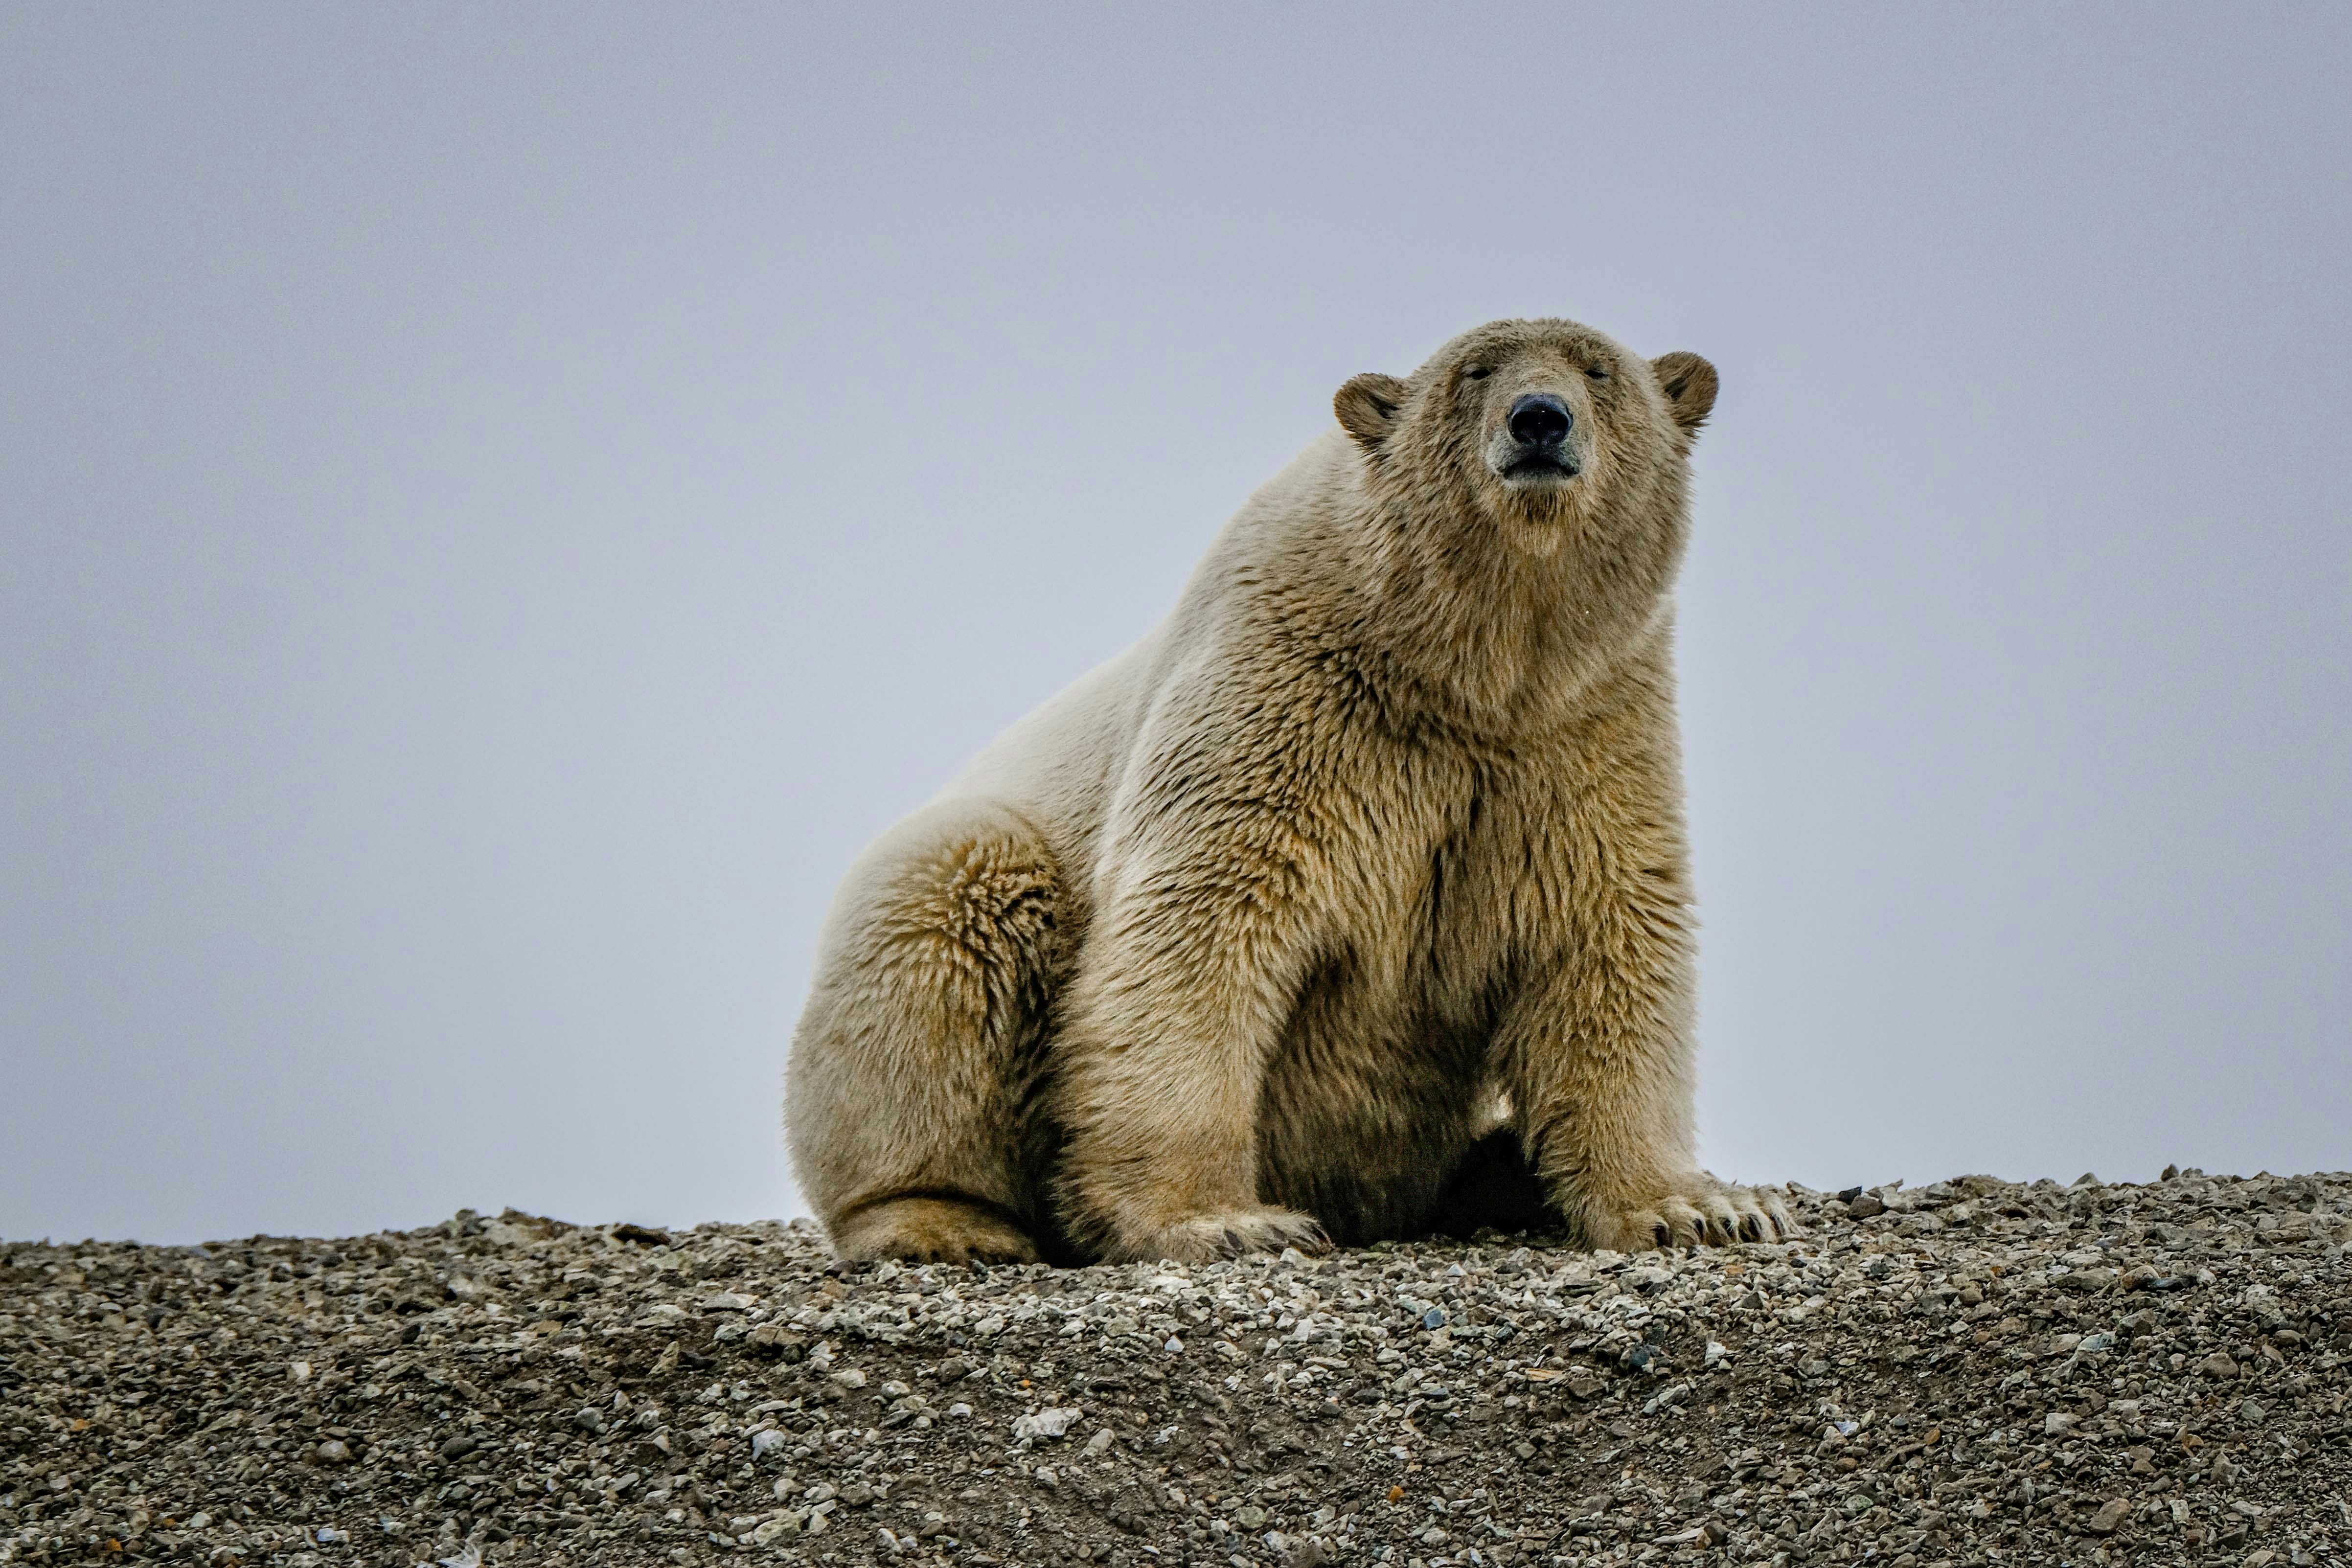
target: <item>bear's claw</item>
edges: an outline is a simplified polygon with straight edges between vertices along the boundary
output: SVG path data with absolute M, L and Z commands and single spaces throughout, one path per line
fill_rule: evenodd
M 1592 1202 L 1583 1206 L 1588 1244 L 1625 1252 L 1782 1239 L 1800 1233 L 1778 1194 L 1721 1182 L 1702 1171 L 1661 1183 L 1661 1187 L 1629 1200 Z

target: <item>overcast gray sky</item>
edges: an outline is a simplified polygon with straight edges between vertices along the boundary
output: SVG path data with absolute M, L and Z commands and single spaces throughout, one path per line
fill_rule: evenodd
M 465 1206 L 670 1222 L 796 1212 L 776 1124 L 784 1046 L 829 889 L 861 845 L 1004 724 L 1152 624 L 1223 518 L 1323 424 L 1348 374 L 1409 369 L 1455 330 L 1499 315 L 1571 315 L 1650 353 L 1695 349 L 1721 368 L 1682 607 L 1685 716 L 1703 922 L 1704 1152 L 1726 1176 L 1809 1181 L 2352 1166 L 2352 9 L 2337 6 L 156 7 L 31 5 L 0 12 L 0 1235 L 176 1239 L 420 1224 Z

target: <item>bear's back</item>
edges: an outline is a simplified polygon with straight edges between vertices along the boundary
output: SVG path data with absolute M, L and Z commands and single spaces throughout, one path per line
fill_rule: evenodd
M 1354 480 L 1349 443 L 1336 428 L 1320 436 L 1252 496 L 1226 524 L 1203 556 L 1170 615 L 1149 634 L 1063 689 L 993 738 L 934 797 L 934 803 L 982 798 L 1013 807 L 1046 836 L 1075 892 L 1090 880 L 1103 827 L 1155 701 L 1171 682 L 1231 655 L 1237 639 L 1245 644 L 1256 639 L 1249 622 L 1265 585 L 1278 581 L 1291 596 L 1340 593 L 1350 563 L 1335 558 L 1329 535 Z

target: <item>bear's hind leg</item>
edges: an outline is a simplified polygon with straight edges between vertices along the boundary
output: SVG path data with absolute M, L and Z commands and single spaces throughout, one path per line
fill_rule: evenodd
M 951 801 L 918 814 L 875 844 L 851 876 L 830 920 L 812 995 L 796 1030 L 787 1087 L 787 1120 L 794 1164 L 803 1191 L 843 1258 L 952 1261 L 1034 1261 L 1046 1238 L 1038 1199 L 1044 1155 L 1036 1089 L 1053 967 L 1059 883 L 1050 851 L 1024 818 L 993 801 Z

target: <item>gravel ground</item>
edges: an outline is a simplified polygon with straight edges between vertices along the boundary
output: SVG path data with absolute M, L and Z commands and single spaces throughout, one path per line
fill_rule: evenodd
M 1733 1562 L 2351 1563 L 2352 1175 L 2210 1179 L 2192 1170 L 2148 1186 L 1958 1180 L 1833 1196 L 1790 1188 L 1803 1239 L 1686 1255 L 1577 1254 L 1529 1236 L 1180 1268 L 837 1269 L 807 1222 L 655 1230 L 465 1212 L 433 1228 L 332 1241 L 262 1238 L 185 1249 L 100 1243 L 0 1246 L 0 1563 L 137 1557 L 223 1564 L 779 1563 L 1483 1565 Z

